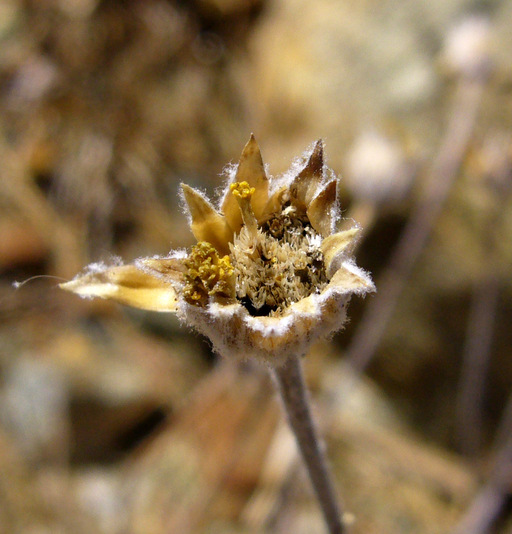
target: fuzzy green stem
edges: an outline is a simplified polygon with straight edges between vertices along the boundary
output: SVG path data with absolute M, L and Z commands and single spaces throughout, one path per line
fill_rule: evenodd
M 293 431 L 303 459 L 305 463 L 314 489 L 321 507 L 330 534 L 346 534 L 346 529 L 343 523 L 341 508 L 338 502 L 334 485 L 323 448 L 316 431 L 311 412 L 308 392 L 304 380 L 300 358 L 293 356 L 288 359 L 284 365 L 274 368 L 274 377 L 278 386 L 290 426 Z

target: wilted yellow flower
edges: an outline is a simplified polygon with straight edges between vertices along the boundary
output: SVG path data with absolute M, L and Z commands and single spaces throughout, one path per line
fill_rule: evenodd
M 352 294 L 363 295 L 375 289 L 370 277 L 355 265 L 351 257 L 351 250 L 359 228 L 336 232 L 340 214 L 337 198 L 337 177 L 324 165 L 322 141 L 318 141 L 288 172 L 277 178 L 267 177 L 257 141 L 252 136 L 242 152 L 239 163 L 227 170 L 228 180 L 218 206 L 214 205 L 200 192 L 182 183 L 183 200 L 188 210 L 190 228 L 198 242 L 190 252 L 172 252 L 166 257 L 140 258 L 131 265 L 105 266 L 94 263 L 87 272 L 60 287 L 86 297 L 102 297 L 143 309 L 177 313 L 182 320 L 208 337 L 218 353 L 245 358 L 254 356 L 276 365 L 292 354 L 303 355 L 318 337 L 328 335 L 341 327 L 345 321 L 347 304 Z

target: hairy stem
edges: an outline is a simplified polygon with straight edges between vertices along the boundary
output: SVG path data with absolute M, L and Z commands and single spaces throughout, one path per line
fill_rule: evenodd
M 303 459 L 305 463 L 314 489 L 320 504 L 330 534 L 345 534 L 346 530 L 343 524 L 341 508 L 337 499 L 332 477 L 328 467 L 325 454 L 314 425 L 311 412 L 308 392 L 304 380 L 300 358 L 295 356 L 289 358 L 284 365 L 274 369 L 274 376 L 278 386 L 290 426 L 293 431 Z

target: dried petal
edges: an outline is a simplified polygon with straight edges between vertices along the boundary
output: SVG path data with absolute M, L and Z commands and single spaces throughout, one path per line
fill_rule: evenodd
M 375 287 L 369 276 L 352 263 L 346 260 L 331 279 L 327 287 L 326 292 L 330 289 L 334 288 L 338 291 L 342 290 L 347 293 L 365 294 L 365 293 L 375 291 Z
M 99 297 L 142 309 L 163 312 L 176 312 L 178 299 L 176 292 L 170 283 L 158 277 L 152 276 L 132 265 L 112 267 L 102 271 L 88 273 L 69 282 L 59 285 L 62 289 L 73 292 L 83 297 Z
M 290 194 L 300 208 L 306 209 L 316 195 L 323 179 L 324 162 L 323 157 L 323 144 L 322 140 L 318 140 L 315 145 L 313 150 L 305 166 L 302 170 L 295 178 L 290 186 Z
M 183 280 L 183 275 L 186 271 L 183 258 L 171 257 L 150 257 L 148 258 L 141 258 L 135 261 L 135 265 L 142 270 L 153 276 L 159 277 L 167 281 L 170 280 L 182 282 Z
M 229 251 L 229 241 L 232 240 L 233 234 L 224 216 L 218 213 L 207 199 L 198 191 L 185 184 L 181 184 L 182 189 L 184 196 L 191 218 L 191 230 L 197 241 L 205 241 L 210 243 L 222 254 L 227 254 Z
M 337 201 L 337 180 L 333 179 L 324 186 L 317 195 L 313 198 L 306 211 L 307 215 L 312 226 L 318 233 L 324 237 L 328 236 L 332 233 L 334 224 L 335 209 Z
M 260 150 L 258 145 L 252 133 L 250 139 L 243 149 L 239 162 L 234 182 L 247 182 L 250 186 L 255 188 L 255 192 L 251 199 L 251 206 L 256 217 L 259 221 L 263 217 L 268 200 L 268 178 L 265 171 Z M 242 219 L 237 201 L 229 191 L 229 187 L 222 202 L 222 210 L 233 232 L 238 232 L 242 225 Z
M 288 185 L 282 185 L 282 186 L 273 191 L 269 198 L 264 210 L 263 221 L 267 220 L 271 215 L 281 212 L 284 201 L 285 195 L 288 193 L 289 189 Z
M 351 249 L 354 246 L 356 239 L 355 239 L 360 230 L 359 228 L 355 227 L 348 230 L 339 232 L 326 237 L 321 243 L 320 248 L 323 254 L 324 262 L 328 277 L 330 277 L 336 269 L 335 260 L 339 259 L 342 255 L 346 255 Z

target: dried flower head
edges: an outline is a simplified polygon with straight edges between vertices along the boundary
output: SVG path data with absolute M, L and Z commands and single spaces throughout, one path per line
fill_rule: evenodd
M 351 260 L 351 250 L 359 228 L 336 232 L 336 224 L 340 218 L 337 196 L 337 179 L 323 162 L 323 143 L 319 140 L 303 158 L 295 162 L 290 171 L 277 178 L 268 179 L 257 143 L 252 135 L 243 151 L 238 165 L 228 169 L 228 182 L 217 208 L 199 191 L 182 184 L 183 198 L 189 214 L 190 228 L 198 242 L 190 252 L 172 252 L 166 257 L 140 258 L 132 264 L 107 267 L 94 264 L 82 275 L 60 287 L 87 297 L 102 297 L 144 309 L 177 313 L 181 319 L 209 337 L 218 353 L 245 358 L 254 356 L 277 365 L 291 354 L 304 355 L 312 342 L 339 329 L 345 321 L 347 304 L 352 294 L 362 295 L 375 289 L 371 279 Z

